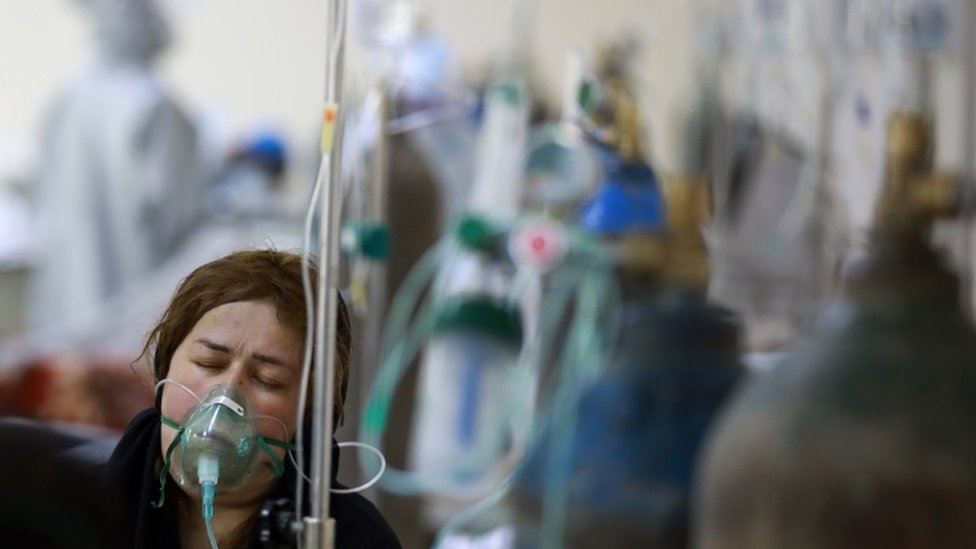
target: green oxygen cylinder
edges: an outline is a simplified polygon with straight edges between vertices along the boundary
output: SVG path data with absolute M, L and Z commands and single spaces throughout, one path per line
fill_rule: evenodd
M 701 549 L 957 549 L 976 547 L 976 411 L 976 333 L 962 309 L 958 278 L 946 268 L 928 242 L 933 219 L 954 209 L 960 188 L 951 177 L 930 174 L 929 125 L 922 115 L 896 112 L 888 122 L 886 182 L 878 205 L 867 256 L 848 271 L 840 298 L 825 309 L 813 331 L 795 346 L 782 363 L 744 386 L 718 424 L 703 456 L 694 509 L 694 547 Z

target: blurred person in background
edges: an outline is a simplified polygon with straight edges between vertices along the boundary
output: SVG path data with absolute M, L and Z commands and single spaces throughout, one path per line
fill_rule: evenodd
M 58 98 L 48 113 L 42 130 L 41 157 L 36 193 L 39 239 L 35 270 L 32 275 L 28 316 L 30 328 L 68 333 L 96 323 L 107 300 L 130 289 L 174 252 L 198 219 L 202 194 L 197 132 L 195 126 L 152 71 L 153 63 L 169 44 L 170 35 L 155 0 L 78 0 L 92 17 L 95 30 L 95 60 Z
M 283 138 L 277 132 L 265 131 L 247 137 L 231 149 L 224 162 L 206 188 L 206 204 L 208 216 L 214 220 L 226 222 L 244 220 L 270 219 L 283 216 L 285 212 L 283 200 L 283 182 L 287 167 L 287 152 Z

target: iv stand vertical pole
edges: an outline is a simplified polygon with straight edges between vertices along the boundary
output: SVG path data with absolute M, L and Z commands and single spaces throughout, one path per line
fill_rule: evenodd
M 972 187 L 976 182 L 976 165 L 973 160 L 973 154 L 976 149 L 976 133 L 973 128 L 976 123 L 976 53 L 973 49 L 976 45 L 976 3 L 967 0 L 964 4 L 964 11 L 962 50 L 962 72 L 964 76 L 963 89 L 963 160 L 962 171 L 967 194 L 976 191 Z M 976 228 L 973 221 L 973 214 L 965 208 L 961 220 L 962 243 L 962 261 L 964 310 L 971 320 L 976 314 L 976 296 L 974 279 L 976 268 L 973 263 L 974 257 L 974 243 L 973 232 Z
M 341 214 L 340 200 L 341 196 L 342 83 L 345 42 L 345 0 L 329 0 L 328 7 L 327 59 L 321 152 L 328 164 L 325 174 L 324 192 L 320 193 L 319 268 L 315 330 L 314 399 L 313 404 L 312 439 L 311 516 L 305 518 L 305 547 L 309 549 L 333 549 L 335 539 L 335 522 L 329 516 L 329 504 L 332 458 L 336 349 L 335 345 L 337 301 L 339 223 Z
M 377 125 L 376 142 L 371 164 L 369 207 L 367 218 L 389 228 L 390 222 L 388 211 L 388 195 L 391 191 L 389 183 L 389 158 L 390 138 L 389 134 L 390 98 L 391 93 L 389 81 L 386 76 L 381 76 L 373 89 L 377 102 Z M 387 289 L 389 254 L 381 260 L 370 262 L 367 280 L 367 317 L 364 324 L 365 342 L 380 342 L 382 336 L 384 321 L 389 308 Z M 363 345 L 360 369 L 364 380 L 375 378 L 379 368 L 379 350 L 377 345 Z M 360 396 L 362 402 L 368 402 L 371 387 L 369 383 L 363 383 Z

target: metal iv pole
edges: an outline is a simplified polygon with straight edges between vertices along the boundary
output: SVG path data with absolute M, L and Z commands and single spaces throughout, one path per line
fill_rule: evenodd
M 312 435 L 311 515 L 304 518 L 304 547 L 311 549 L 333 549 L 335 541 L 335 521 L 329 517 L 335 382 L 336 336 L 337 289 L 341 203 L 342 79 L 345 43 L 346 0 L 329 0 L 327 16 L 329 31 L 327 35 L 327 57 L 321 149 L 325 192 L 320 193 L 319 210 L 321 214 L 319 233 L 319 249 L 320 266 L 317 284 L 318 296 L 315 315 L 315 336 L 314 397 L 312 413 Z
M 976 133 L 973 128 L 976 123 L 976 53 L 973 48 L 976 47 L 976 3 L 967 0 L 964 5 L 963 38 L 962 42 L 963 86 L 963 114 L 964 118 L 962 139 L 963 145 L 963 164 L 961 168 L 964 179 L 964 184 L 970 194 L 974 193 L 973 188 L 976 183 L 976 166 L 971 158 L 976 148 Z M 965 211 L 961 225 L 962 237 L 961 241 L 963 270 L 962 294 L 964 301 L 964 310 L 972 321 L 976 315 L 976 290 L 974 280 L 974 237 L 973 232 L 976 228 L 973 221 L 973 214 L 969 211 Z

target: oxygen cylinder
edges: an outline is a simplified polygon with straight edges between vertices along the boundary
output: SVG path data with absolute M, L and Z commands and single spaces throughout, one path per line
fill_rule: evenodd
M 951 549 L 973 547 L 976 536 L 976 439 L 970 434 L 976 419 L 976 335 L 961 309 L 958 278 L 945 268 L 927 241 L 932 218 L 952 209 L 956 194 L 948 178 L 929 174 L 928 126 L 920 115 L 896 114 L 889 122 L 886 181 L 867 256 L 847 273 L 843 294 L 825 310 L 812 334 L 802 340 L 780 365 L 747 385 L 722 419 L 705 453 L 695 509 L 695 547 L 702 549 Z
M 668 192 L 668 232 L 663 238 L 663 258 L 649 264 L 646 246 L 632 246 L 634 239 L 619 241 L 622 263 L 620 276 L 626 292 L 621 337 L 606 373 L 557 411 L 529 451 L 512 488 L 516 512 L 516 547 L 612 547 L 687 548 L 692 479 L 700 444 L 713 418 L 741 374 L 738 326 L 730 313 L 706 303 L 707 257 L 698 228 L 706 195 L 702 179 L 682 181 Z
M 522 325 L 518 309 L 501 304 L 497 299 L 475 294 L 447 297 L 439 306 L 425 353 L 428 368 L 422 374 L 420 380 L 422 394 L 434 394 L 450 390 L 452 398 L 419 400 L 416 423 L 425 429 L 415 429 L 415 449 L 417 462 L 423 464 L 423 474 L 437 476 L 432 485 L 451 485 L 462 491 L 466 487 L 483 487 L 511 444 L 512 411 L 515 399 L 521 396 L 513 385 L 522 341 Z

